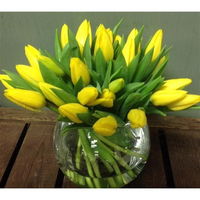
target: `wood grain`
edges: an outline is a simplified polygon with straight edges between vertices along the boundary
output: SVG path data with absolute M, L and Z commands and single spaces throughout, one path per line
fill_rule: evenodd
M 149 157 L 147 163 L 144 168 L 143 170 L 135 180 L 126 186 L 124 187 L 127 188 L 161 188 L 166 187 L 166 181 L 163 163 L 162 156 L 160 148 L 159 140 L 158 129 L 156 128 L 151 128 L 150 131 L 151 145 L 151 149 Z
M 28 188 L 45 187 L 43 188 L 50 187 L 54 187 L 55 182 L 58 170 L 58 166 L 56 162 L 55 157 L 53 150 L 52 137 L 54 126 L 56 124 L 40 123 L 32 122 L 29 128 L 26 136 L 17 158 L 12 171 L 7 182 L 6 187 Z
M 176 130 L 165 130 L 166 133 L 165 133 L 167 141 L 170 160 L 173 173 L 173 175 L 176 187 L 186 187 L 199 188 L 200 186 L 200 132 L 198 131 L 190 130 L 192 131 Z
M 24 122 L 14 121 L 10 121 L 8 122 L 4 121 L 0 121 L 0 160 L 0 180 L 1 180 L 9 161 L 12 154 L 14 150 L 18 140 L 20 136 L 25 124 Z

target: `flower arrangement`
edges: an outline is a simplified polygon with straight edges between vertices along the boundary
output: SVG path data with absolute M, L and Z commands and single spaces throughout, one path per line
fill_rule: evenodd
M 129 33 L 127 39 L 117 33 L 122 20 L 112 30 L 100 24 L 93 36 L 89 20 L 84 20 L 79 27 L 75 36 L 66 24 L 63 25 L 60 33 L 56 29 L 55 40 L 55 56 L 50 55 L 48 51 L 39 50 L 30 45 L 25 46 L 25 53 L 30 65 L 16 65 L 17 74 L 4 69 L 5 74 L 0 75 L 0 79 L 2 83 L 6 88 L 3 93 L 5 97 L 16 104 L 32 111 L 39 111 L 45 106 L 58 114 L 58 120 L 68 122 L 68 126 L 65 127 L 64 133 L 75 128 L 79 128 L 76 150 L 75 161 L 76 171 L 81 168 L 80 164 L 82 159 L 85 160 L 88 175 L 94 179 L 86 178 L 87 185 L 90 187 L 101 187 L 101 183 L 98 178 L 102 177 L 96 157 L 96 152 L 107 169 L 119 175 L 117 179 L 109 179 L 108 181 L 111 187 L 118 187 L 128 182 L 124 176 L 120 176 L 122 168 L 127 170 L 130 177 L 135 177 L 134 173 L 120 154 L 133 156 L 146 161 L 148 155 L 138 153 L 137 150 L 133 150 L 121 145 L 120 140 L 123 140 L 124 135 L 117 134 L 117 130 L 128 122 L 133 129 L 141 128 L 147 125 L 146 113 L 149 114 L 153 113 L 165 116 L 168 111 L 176 111 L 191 108 L 200 108 L 196 104 L 200 102 L 200 95 L 190 94 L 183 88 L 192 83 L 191 79 L 185 78 L 166 80 L 162 74 L 168 61 L 168 54 L 170 48 L 162 47 L 163 31 L 159 28 L 146 45 L 142 45 L 142 37 L 144 26 L 139 30 L 135 28 Z M 78 183 L 84 182 L 81 176 L 71 170 L 66 170 L 65 174 L 75 182 L 75 176 L 78 177 Z M 95 149 L 91 147 L 91 138 L 98 142 L 98 145 Z M 85 132 L 85 128 L 91 128 L 90 136 Z

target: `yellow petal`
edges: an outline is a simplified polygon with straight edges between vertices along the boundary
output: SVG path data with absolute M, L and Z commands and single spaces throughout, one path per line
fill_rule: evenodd
M 64 75 L 64 71 L 50 58 L 46 56 L 40 55 L 38 58 L 38 59 L 41 63 L 45 65 L 46 68 L 47 66 L 47 68 L 55 73 L 60 76 Z
M 77 114 L 82 113 L 86 113 L 88 112 L 88 108 L 77 103 L 67 103 L 69 104 L 65 104 L 59 107 L 59 109 L 58 109 L 61 115 L 68 118 L 72 121 L 76 123 L 82 123 L 82 121 L 78 118 Z
M 0 74 L 0 80 L 4 86 L 5 88 L 9 89 L 14 88 L 6 81 L 10 81 L 11 79 L 8 75 L 2 74 Z
M 178 89 L 182 89 L 188 85 L 192 83 L 192 80 L 188 78 L 180 78 L 178 79 L 171 79 L 164 81 L 164 83 L 160 89 L 160 90 L 163 89 L 161 90 L 166 89 L 172 89 L 176 90 Z
M 43 107 L 44 107 L 46 103 L 45 99 L 41 93 L 35 91 L 20 89 L 6 89 L 4 92 L 4 96 L 10 100 L 11 101 L 18 105 L 30 110 L 34 111 L 38 111 Z
M 97 88 L 93 87 L 86 87 L 82 89 L 78 94 L 78 98 L 79 102 L 83 105 L 86 105 L 90 103 L 91 102 L 95 101 L 98 95 L 98 91 Z
M 74 58 L 76 57 L 72 58 L 71 57 L 70 63 L 71 79 L 74 85 L 77 83 L 80 78 L 81 77 L 83 81 L 86 84 L 84 85 L 88 85 L 90 81 L 90 77 L 87 65 L 86 65 L 78 58 Z
M 66 103 L 56 95 L 51 89 L 53 88 L 59 90 L 63 90 L 50 84 L 44 82 L 40 82 L 39 85 L 40 88 L 42 92 L 47 99 L 53 103 L 58 106 L 60 106 L 64 104 Z
M 185 109 L 190 107 L 198 103 L 200 103 L 200 95 L 187 94 L 183 99 L 179 100 L 177 100 L 177 101 L 170 104 L 168 106 L 169 109 L 172 110 L 176 111 Z
M 152 38 L 145 51 L 145 55 L 146 54 L 153 48 L 154 48 L 153 52 L 152 61 L 154 61 L 160 53 L 162 45 L 163 33 L 162 29 L 160 29 L 157 31 L 156 32 Z
M 26 65 L 16 65 L 16 69 L 20 76 L 25 80 L 35 85 L 36 86 L 38 86 L 38 82 L 42 82 L 43 80 L 42 76 L 40 72 L 39 70 L 38 72 L 38 68 L 34 68 Z
M 154 93 L 153 94 L 151 97 L 151 102 L 156 106 L 165 106 L 172 103 L 185 97 L 187 93 L 187 91 L 181 90 L 159 90 Z
M 64 24 L 61 29 L 61 47 L 64 48 L 67 43 L 68 45 L 68 39 L 69 41 L 68 34 L 68 26 L 65 24 Z
M 93 128 L 96 133 L 101 135 L 104 136 L 109 136 L 113 135 L 116 131 L 117 127 L 118 126 L 116 121 L 114 117 L 110 116 L 106 116 L 108 117 L 103 117 L 99 119 L 94 123 Z
M 118 41 L 119 44 L 121 44 L 122 39 L 120 35 L 116 35 L 114 42 Z
M 25 46 L 25 54 L 29 62 L 32 67 L 38 68 L 39 64 L 38 66 L 38 57 L 40 54 L 40 52 L 34 47 L 30 45 L 26 45 L 28 46 Z
M 134 109 L 130 110 L 127 116 L 128 119 L 131 123 L 131 127 L 134 128 L 138 128 L 146 126 L 147 122 L 147 120 L 146 115 L 144 111 L 139 109 Z

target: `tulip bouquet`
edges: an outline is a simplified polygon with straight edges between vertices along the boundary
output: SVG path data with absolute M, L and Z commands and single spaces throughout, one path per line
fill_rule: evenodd
M 191 79 L 186 78 L 166 80 L 162 74 L 168 61 L 168 56 L 169 48 L 162 47 L 163 31 L 159 28 L 145 46 L 142 43 L 143 26 L 139 31 L 135 28 L 131 31 L 127 38 L 117 34 L 121 21 L 111 30 L 100 24 L 93 36 L 89 20 L 84 20 L 79 27 L 75 36 L 66 24 L 63 25 L 60 33 L 56 29 L 55 40 L 55 57 L 46 51 L 39 50 L 30 45 L 25 46 L 25 53 L 30 65 L 16 65 L 16 70 L 19 74 L 4 70 L 5 74 L 0 75 L 0 80 L 5 87 L 4 96 L 16 104 L 32 111 L 39 111 L 45 106 L 58 114 L 58 120 L 68 123 L 61 132 L 64 134 L 78 127 L 77 140 L 75 146 L 75 155 L 73 159 L 74 165 L 72 169 L 68 168 L 64 173 L 73 181 L 91 187 L 102 187 L 100 179 L 103 175 L 100 166 L 104 166 L 108 173 L 117 175 L 117 178 L 109 178 L 108 183 L 110 187 L 119 187 L 131 180 L 126 177 L 131 177 L 133 179 L 136 175 L 123 156 L 131 156 L 146 161 L 148 155 L 138 153 L 138 150 L 129 148 L 127 136 L 131 132 L 119 133 L 119 129 L 129 123 L 132 129 L 144 128 L 147 124 L 146 114 L 154 113 L 165 116 L 168 111 L 173 111 L 182 110 L 188 108 L 199 108 L 196 104 L 200 102 L 200 95 L 189 94 L 183 88 L 191 83 Z M 79 173 L 82 167 L 83 161 L 85 164 L 87 177 L 84 179 Z M 92 148 L 92 141 L 96 141 L 97 145 Z M 122 173 L 125 169 L 127 173 L 125 177 Z

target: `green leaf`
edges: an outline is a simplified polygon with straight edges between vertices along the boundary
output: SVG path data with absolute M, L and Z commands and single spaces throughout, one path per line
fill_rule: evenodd
M 90 75 L 93 81 L 94 82 L 98 81 L 101 85 L 102 83 L 101 79 L 100 74 L 93 70 L 89 70 Z
M 89 69 L 92 69 L 92 58 L 90 44 L 90 37 L 88 36 L 85 43 L 83 51 L 83 55 L 85 62 Z
M 98 81 L 96 81 L 96 87 L 99 93 L 100 93 L 101 95 L 102 91 L 101 87 Z
M 64 48 L 61 55 L 60 61 L 64 67 L 63 69 L 68 76 L 70 76 L 70 63 L 71 53 L 71 49 L 69 44 L 67 44 Z
M 70 86 L 67 84 L 59 77 L 53 72 L 46 67 L 41 63 L 39 61 L 39 65 L 40 71 L 45 82 L 46 82 L 53 85 L 58 87 L 66 91 L 66 92 L 70 92 L 72 90 L 68 87 Z
M 113 31 L 113 35 L 116 35 L 120 26 L 124 20 L 123 18 L 115 25 L 115 28 L 114 26 L 112 33 Z
M 77 114 L 78 118 L 86 124 L 91 125 L 93 125 L 94 121 L 92 118 L 92 114 L 89 112 L 85 113 L 79 113 Z
M 83 88 L 84 88 L 84 83 L 82 79 L 82 77 L 80 77 L 78 81 L 75 85 L 74 88 L 74 92 L 77 97 L 78 92 Z
M 110 79 L 112 68 L 112 62 L 111 60 L 108 64 L 106 73 L 102 88 L 108 88 L 109 82 L 110 84 Z
M 95 58 L 95 62 L 96 72 L 100 74 L 101 80 L 101 82 L 104 80 L 105 76 L 106 69 L 107 65 L 106 67 L 106 62 L 102 52 L 100 48 L 99 48 L 97 52 L 96 53 Z
M 61 55 L 62 51 L 60 42 L 58 34 L 58 30 L 56 28 L 55 37 L 55 41 L 54 46 L 56 59 L 60 61 L 61 57 Z
M 140 57 L 140 53 L 139 52 L 136 56 L 128 66 L 128 75 L 127 73 L 128 77 L 128 78 L 127 82 L 129 82 L 127 83 L 132 82 L 132 80 L 138 67 L 138 65 Z
M 115 74 L 114 72 L 110 78 L 110 81 L 112 81 L 112 80 L 117 78 L 118 77 L 122 77 L 122 71 L 124 68 L 124 66 L 122 66 L 118 68 L 115 72 Z
M 159 76 L 159 77 L 146 83 L 143 88 L 140 89 L 141 94 L 144 95 L 147 93 L 149 93 L 155 91 L 158 87 L 159 85 L 163 83 L 164 79 L 163 77 Z
M 139 93 L 132 93 L 131 95 L 130 93 L 122 105 L 121 109 L 120 110 L 120 115 L 122 118 L 123 119 L 125 118 L 128 112 L 134 105 L 135 104 L 140 100 L 141 96 L 141 94 Z
M 152 73 L 150 80 L 156 79 L 157 77 L 161 75 L 164 69 L 168 62 L 168 58 L 166 58 L 166 60 L 162 63 L 156 66 L 153 72 Z
M 68 34 L 69 38 L 69 44 L 71 48 L 72 56 L 75 57 L 80 57 L 80 51 L 79 46 L 73 33 L 69 28 L 68 30 L 68 32 L 69 36 Z
M 51 89 L 56 95 L 57 96 L 61 99 L 66 103 L 78 103 L 78 101 L 76 97 L 70 93 L 66 92 L 66 91 L 54 88 L 51 88 Z
M 66 117 L 61 116 L 63 115 L 58 115 L 57 120 L 60 121 L 67 122 L 71 122 L 71 120 Z M 68 129 L 65 129 L 66 132 Z M 70 125 L 69 130 L 71 127 Z M 66 126 L 65 128 L 67 128 Z M 62 130 L 63 130 L 63 129 L 62 128 Z
M 152 106 L 147 108 L 146 107 L 145 112 L 148 114 L 158 114 L 162 116 L 166 116 L 166 113 L 165 113 L 156 107 Z
M 144 77 L 145 73 L 145 72 L 148 68 L 151 63 L 151 61 L 153 53 L 153 49 L 149 51 L 143 58 L 139 64 L 138 69 L 134 78 L 133 77 L 134 82 L 142 81 Z
M 135 38 L 135 48 L 137 51 L 136 52 L 137 53 L 139 52 L 137 52 L 139 47 L 139 45 L 141 41 L 142 33 L 143 35 L 144 26 L 142 26 L 137 35 Z
M 126 67 L 126 62 L 124 57 L 122 53 L 120 53 L 116 60 L 114 62 L 114 66 L 113 67 L 115 73 L 119 68 L 123 66 Z
M 9 71 L 7 70 L 1 70 L 4 72 L 11 78 L 11 81 L 7 82 L 10 84 L 11 82 L 11 85 L 15 88 L 23 89 L 32 90 L 37 90 L 31 85 L 33 84 L 29 83 L 23 79 L 17 74 Z

